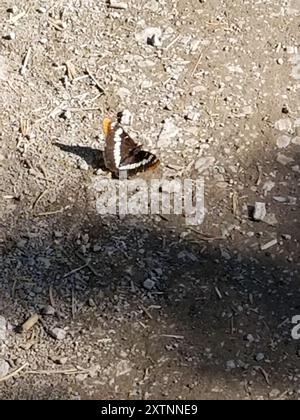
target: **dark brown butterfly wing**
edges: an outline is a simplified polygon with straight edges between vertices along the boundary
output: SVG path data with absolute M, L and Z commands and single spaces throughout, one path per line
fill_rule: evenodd
M 129 176 L 141 171 L 145 171 L 148 169 L 156 167 L 159 163 L 159 161 L 156 156 L 149 152 L 141 150 L 141 146 L 137 145 L 133 139 L 129 136 L 119 124 L 111 125 L 111 129 L 106 133 L 106 144 L 104 152 L 104 158 L 105 164 L 108 170 L 117 175 L 118 175 L 120 171 L 124 172 L 126 171 Z

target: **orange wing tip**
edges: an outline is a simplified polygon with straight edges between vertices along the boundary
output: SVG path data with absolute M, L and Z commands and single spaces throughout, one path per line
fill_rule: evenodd
M 112 120 L 109 118 L 104 118 L 102 125 L 103 129 L 103 131 L 106 137 L 109 133 L 110 133 L 111 129 Z
M 149 167 L 150 171 L 154 171 L 160 164 L 161 163 L 159 159 L 153 163 L 150 167 L 150 169 Z

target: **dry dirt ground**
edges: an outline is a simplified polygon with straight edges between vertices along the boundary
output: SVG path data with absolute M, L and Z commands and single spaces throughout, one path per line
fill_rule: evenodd
M 122 8 L 110 7 L 104 0 L 2 1 L 0 5 L 0 172 L 0 372 L 0 395 L 2 399 L 107 399 L 300 399 L 300 342 L 292 338 L 292 318 L 300 313 L 299 254 L 300 88 L 299 1 L 265 0 L 242 1 L 124 0 Z M 204 177 L 206 217 L 200 226 L 187 226 L 184 216 L 101 216 L 97 214 L 95 181 L 111 178 L 102 168 L 101 155 L 104 145 L 101 123 L 106 115 L 114 119 L 125 110 L 130 112 L 128 131 L 148 149 L 160 155 L 161 167 L 151 176 L 166 180 Z M 18 327 L 33 314 L 39 314 L 40 320 L 25 332 Z M 264 203 L 261 217 L 253 218 L 253 207 L 257 202 Z

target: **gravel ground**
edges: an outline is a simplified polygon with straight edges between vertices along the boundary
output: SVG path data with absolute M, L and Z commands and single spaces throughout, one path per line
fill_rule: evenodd
M 93 0 L 0 1 L 0 104 L 2 111 L 0 117 L 0 398 L 6 399 L 300 399 L 300 341 L 292 338 L 292 317 L 300 315 L 299 256 L 300 88 L 299 1 L 219 1 L 143 0 L 106 3 Z M 100 124 L 106 115 L 115 120 L 120 112 L 131 136 L 160 157 L 162 164 L 154 176 L 164 180 L 204 178 L 206 215 L 203 224 L 189 228 L 183 216 L 101 216 L 97 214 L 95 182 L 111 178 L 103 169 L 101 154 L 105 143 Z

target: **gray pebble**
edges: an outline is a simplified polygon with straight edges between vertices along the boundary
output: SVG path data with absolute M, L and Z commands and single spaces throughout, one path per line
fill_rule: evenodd
M 147 290 L 151 290 L 155 287 L 155 283 L 154 281 L 150 279 L 146 279 L 143 283 L 143 287 Z
M 2 316 L 0 316 L 0 342 L 3 341 L 5 341 L 6 336 L 7 324 L 6 319 Z
M 9 371 L 10 366 L 6 360 L 0 359 L 0 378 L 1 378 L 7 375 Z
M 58 340 L 63 340 L 66 336 L 66 331 L 60 328 L 56 327 L 54 328 L 49 330 L 50 335 L 54 338 Z

